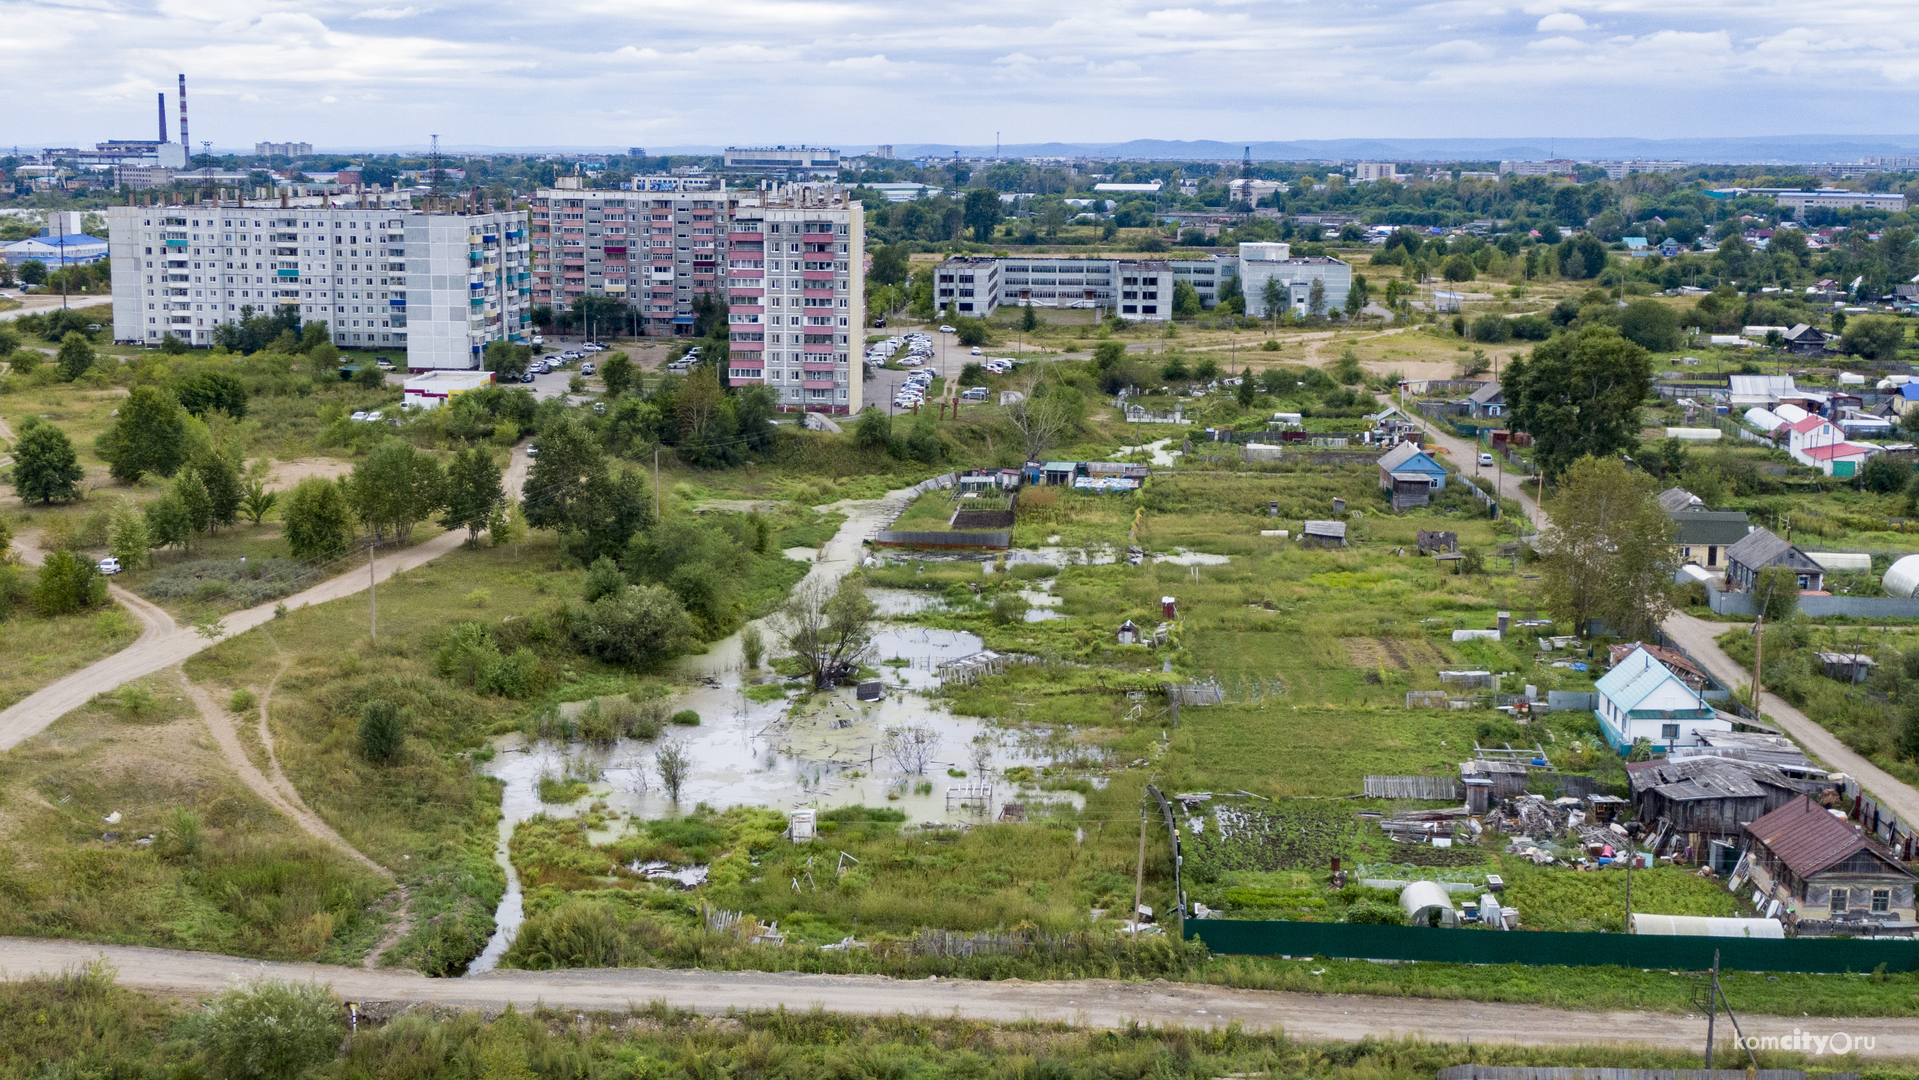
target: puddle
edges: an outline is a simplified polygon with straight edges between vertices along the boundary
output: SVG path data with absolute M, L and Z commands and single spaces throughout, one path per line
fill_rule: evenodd
M 788 559 L 801 562 L 812 563 L 817 561 L 819 554 L 818 549 L 807 547 L 784 548 L 782 554 Z
M 1172 554 L 1156 554 L 1152 556 L 1154 563 L 1170 563 L 1185 566 L 1210 566 L 1225 565 L 1230 561 L 1228 556 L 1215 554 L 1189 551 L 1184 549 L 1177 549 Z
M 942 605 L 942 598 L 938 592 L 922 590 L 878 588 L 869 588 L 866 593 L 882 616 L 898 616 L 915 614 Z

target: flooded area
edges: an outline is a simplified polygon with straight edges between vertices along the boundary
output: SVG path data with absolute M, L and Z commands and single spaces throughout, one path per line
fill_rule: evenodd
M 737 633 L 680 662 L 680 689 L 666 701 L 672 711 L 692 709 L 701 717 L 698 726 L 668 726 L 655 741 L 619 740 L 608 748 L 506 735 L 484 771 L 505 783 L 497 859 L 507 872 L 508 890 L 496 914 L 497 931 L 469 971 L 477 973 L 495 968 L 524 917 L 521 885 L 506 853 L 515 825 L 539 814 L 577 816 L 593 803 L 605 803 L 613 830 L 589 840 L 609 841 L 633 820 L 667 817 L 704 803 L 718 809 L 747 805 L 784 811 L 860 804 L 903 810 L 910 824 L 990 821 L 1005 803 L 1083 805 L 1083 797 L 1071 792 L 1044 792 L 1004 781 L 1004 770 L 1018 766 L 1044 767 L 1085 753 L 1066 729 L 1003 728 L 990 721 L 950 714 L 936 698 L 940 665 L 982 652 L 984 643 L 974 633 L 882 623 L 873 637 L 871 661 L 884 688 L 878 700 L 862 701 L 853 686 L 815 694 L 803 705 L 794 701 L 800 688 L 767 669 L 745 672 Z M 865 514 L 849 513 L 849 520 L 818 554 L 809 576 L 835 580 L 858 563 L 858 538 L 871 528 Z M 868 592 L 884 617 L 910 614 L 941 603 L 937 594 L 874 588 Z M 656 755 L 670 743 L 691 763 L 676 802 L 661 782 Z M 564 806 L 540 802 L 541 779 L 586 778 L 591 793 Z M 1040 618 L 1058 618 L 1058 600 L 1044 583 L 1023 592 Z M 704 869 L 648 865 L 633 869 L 648 876 L 688 883 Z M 747 691 L 770 685 L 790 687 L 782 698 L 757 702 Z M 769 645 L 780 640 L 775 625 L 760 624 Z M 585 701 L 562 706 L 562 716 L 576 715 Z
M 1118 450 L 1118 455 L 1123 458 L 1136 453 L 1145 452 L 1151 455 L 1150 464 L 1159 467 L 1173 467 L 1179 457 L 1183 456 L 1183 451 L 1165 449 L 1175 441 L 1171 437 L 1136 446 L 1121 446 Z

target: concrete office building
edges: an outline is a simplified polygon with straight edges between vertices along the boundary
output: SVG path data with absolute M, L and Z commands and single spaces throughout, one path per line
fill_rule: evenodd
M 730 333 L 729 380 L 734 385 L 760 383 L 773 388 L 783 409 L 855 415 L 863 407 L 861 333 L 864 323 L 863 206 L 838 184 L 781 184 L 739 193 L 729 209 L 726 251 Z
M 108 209 L 116 340 L 154 346 L 168 331 L 195 346 L 210 346 L 219 324 L 240 320 L 244 308 L 264 313 L 295 306 L 302 323 L 325 321 L 337 346 L 406 349 L 410 369 L 478 369 L 485 344 L 497 339 L 524 340 L 530 335 L 529 252 L 525 213 L 429 214 L 404 205 L 356 207 L 347 196 L 328 206 L 290 207 L 272 199 L 163 206 L 116 206 Z
M 838 149 L 802 147 L 782 147 L 728 148 L 724 151 L 723 168 L 725 172 L 795 181 L 810 179 L 836 179 L 840 170 L 840 157 Z
M 958 314 L 986 316 L 1000 308 L 1026 306 L 1101 309 L 1125 318 L 1152 322 L 1171 318 L 1175 283 L 1183 281 L 1193 286 L 1204 309 L 1213 307 L 1239 272 L 1235 260 L 1210 255 L 1205 258 L 1151 261 L 1054 257 L 954 257 L 941 264 L 935 284 L 937 306 L 955 305 Z M 981 284 L 990 280 L 997 283 L 997 301 L 969 311 L 965 306 L 970 279 L 973 303 L 981 303 Z
M 959 316 L 982 318 L 991 316 L 999 307 L 1001 283 L 1001 260 L 990 257 L 968 257 L 950 257 L 937 268 L 935 280 L 935 307 L 941 309 L 951 308 Z
M 1498 171 L 1500 176 L 1560 176 L 1576 174 L 1577 162 L 1571 159 L 1550 159 L 1542 162 L 1524 161 L 1501 161 Z
M 644 176 L 634 179 L 629 190 L 584 190 L 578 178 L 561 178 L 556 187 L 538 189 L 530 201 L 533 266 L 533 302 L 566 311 L 583 295 L 620 298 L 631 307 L 644 333 L 660 336 L 690 335 L 694 324 L 693 302 L 698 295 L 717 292 L 724 285 L 722 264 L 727 222 L 728 193 L 710 191 L 711 177 Z
M 1396 163 L 1361 162 L 1356 165 L 1355 179 L 1362 182 L 1387 181 L 1398 181 L 1402 178 L 1397 169 Z
M 1877 209 L 1895 213 L 1906 211 L 1907 201 L 1904 194 L 1866 193 L 1832 189 L 1783 192 L 1776 195 L 1776 204 L 1793 212 L 1796 217 L 1803 217 L 1809 209 Z
M 1352 283 L 1352 267 L 1348 264 L 1330 257 L 1291 258 L 1290 245 L 1283 243 L 1242 243 L 1239 247 L 1238 275 L 1248 315 L 1258 318 L 1270 316 L 1264 294 L 1268 280 L 1278 281 L 1288 307 L 1300 316 L 1310 314 L 1313 282 L 1319 282 L 1323 290 L 1323 313 L 1343 307 Z

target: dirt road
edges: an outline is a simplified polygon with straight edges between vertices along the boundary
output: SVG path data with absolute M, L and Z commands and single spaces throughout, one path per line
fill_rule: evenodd
M 94 697 L 132 680 L 178 664 L 215 643 L 190 628 L 177 627 L 163 611 L 117 588 L 114 597 L 129 605 L 147 624 L 147 630 L 128 648 L 53 683 L 0 712 L 0 751 L 12 748 L 46 728 L 50 723 Z M 366 568 L 357 567 L 283 600 L 231 613 L 222 619 L 226 637 L 271 622 L 278 602 L 291 609 L 352 596 L 370 586 Z M 378 581 L 425 564 L 459 546 L 467 537 L 464 528 L 443 533 L 396 553 L 377 558 L 375 576 Z M 517 497 L 527 469 L 524 449 L 517 449 L 505 477 L 510 496 Z M 163 629 L 155 615 L 166 620 Z
M 1255 1030 L 1282 1028 L 1295 1037 L 1338 1041 L 1416 1036 L 1435 1041 L 1537 1045 L 1588 1045 L 1613 1041 L 1672 1049 L 1700 1049 L 1706 1032 L 1704 1017 L 1645 1013 L 1582 1013 L 1519 1005 L 1245 991 L 1172 983 L 970 981 L 937 979 L 902 981 L 882 977 L 603 968 L 557 972 L 496 971 L 461 979 L 430 979 L 412 973 L 305 964 L 264 963 L 201 953 L 0 937 L 0 968 L 9 977 L 48 973 L 103 957 L 117 968 L 121 984 L 140 990 L 194 994 L 215 993 L 233 979 L 261 976 L 329 984 L 340 995 L 363 1004 L 417 1002 L 495 1010 L 508 1005 L 618 1010 L 658 1000 L 710 1014 L 735 1009 L 815 1009 L 870 1015 L 904 1014 L 963 1017 L 1001 1023 L 1033 1019 L 1105 1028 L 1139 1022 L 1166 1026 L 1221 1027 L 1236 1020 Z M 1796 1029 L 1874 1037 L 1873 1057 L 1919 1056 L 1919 1027 L 1909 1019 L 1820 1019 L 1741 1016 L 1742 1027 L 1748 1034 L 1785 1035 Z
M 1504 472 L 1496 467 L 1479 468 L 1477 455 L 1482 451 L 1478 444 L 1446 433 L 1429 420 L 1415 411 L 1409 411 L 1408 415 L 1425 428 L 1429 442 L 1445 449 L 1454 466 L 1462 475 L 1471 476 L 1478 470 L 1476 481 L 1483 488 L 1499 487 L 1498 495 L 1518 501 L 1526 511 L 1536 528 L 1546 525 L 1546 518 L 1537 501 L 1536 478 Z
M 1760 712 L 1781 727 L 1806 750 L 1832 768 L 1852 776 L 1882 804 L 1907 822 L 1919 822 L 1919 792 L 1844 745 L 1836 735 L 1772 693 L 1761 693 Z M 1751 682 L 1751 673 L 1732 660 L 1718 645 L 1715 638 L 1737 625 L 1709 622 L 1676 611 L 1663 622 L 1662 628 L 1727 688 Z
M 59 295 L 33 294 L 25 297 L 15 297 L 22 301 L 22 307 L 0 312 L 0 321 L 9 321 L 25 315 L 40 313 L 61 308 L 63 299 Z M 67 307 L 78 308 L 112 304 L 111 296 L 88 295 L 67 297 Z

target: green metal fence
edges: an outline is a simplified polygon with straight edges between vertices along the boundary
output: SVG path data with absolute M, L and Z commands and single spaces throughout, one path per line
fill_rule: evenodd
M 1611 964 L 1628 967 L 1709 970 L 1716 950 L 1723 968 L 1746 971 L 1835 973 L 1870 972 L 1883 963 L 1888 971 L 1919 971 L 1919 941 L 1828 938 L 1767 939 L 1448 929 L 1360 924 L 1271 921 L 1190 920 L 1185 923 L 1187 936 L 1204 942 L 1212 952 L 1223 954 L 1309 956 L 1491 964 L 1513 963 L 1537 966 L 1591 966 Z

